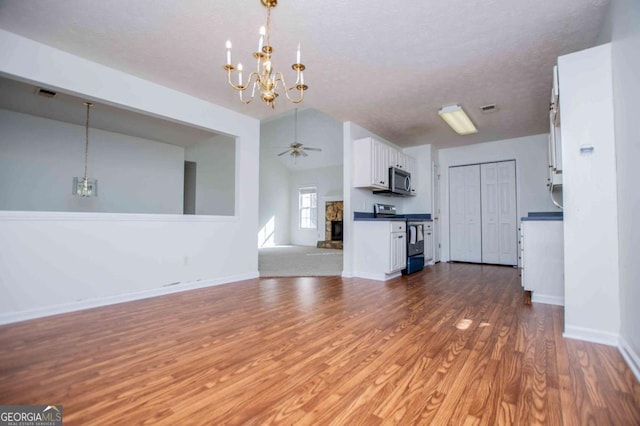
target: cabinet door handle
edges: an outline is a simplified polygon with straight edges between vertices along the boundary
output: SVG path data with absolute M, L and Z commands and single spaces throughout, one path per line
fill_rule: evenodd
M 398 236 L 399 239 L 402 239 L 403 237 L 403 235 Z

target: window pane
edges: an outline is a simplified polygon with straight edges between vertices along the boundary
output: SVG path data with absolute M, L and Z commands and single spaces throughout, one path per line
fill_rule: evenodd
M 317 218 L 317 189 L 314 187 L 308 187 L 304 188 L 299 188 L 299 224 L 300 228 L 316 228 Z

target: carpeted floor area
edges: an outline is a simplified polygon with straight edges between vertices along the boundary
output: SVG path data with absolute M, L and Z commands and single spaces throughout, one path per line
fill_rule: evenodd
M 259 248 L 259 271 L 261 277 L 313 276 L 337 276 L 341 275 L 343 266 L 343 251 L 335 249 L 321 249 L 313 247 L 299 246 L 275 246 L 277 247 Z

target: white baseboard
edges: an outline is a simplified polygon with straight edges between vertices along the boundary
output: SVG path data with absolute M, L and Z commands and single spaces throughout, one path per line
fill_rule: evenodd
M 351 272 L 347 271 L 342 271 L 341 276 L 344 278 L 352 278 L 353 276 L 353 274 Z
M 580 340 L 612 346 L 618 346 L 619 342 L 619 336 L 617 333 L 613 333 L 573 326 L 569 326 L 565 325 L 565 330 L 562 337 Z
M 131 293 L 127 293 L 99 298 L 75 301 L 70 303 L 45 307 L 10 313 L 0 313 L 0 325 L 14 323 L 32 319 L 39 318 L 115 304 L 148 298 L 175 293 L 218 285 L 258 278 L 260 273 L 256 272 L 212 279 L 188 282 Z
M 380 273 L 358 272 L 354 272 L 353 277 L 363 278 L 366 279 L 380 281 L 386 281 L 401 276 L 401 272 L 397 272 L 390 274 Z
M 637 380 L 640 382 L 640 355 L 634 351 L 632 347 L 628 343 L 621 335 L 619 341 L 619 349 L 623 357 L 628 365 L 632 371 Z
M 532 302 L 537 303 L 548 304 L 555 305 L 564 306 L 564 297 L 539 294 L 534 291 L 532 294 Z

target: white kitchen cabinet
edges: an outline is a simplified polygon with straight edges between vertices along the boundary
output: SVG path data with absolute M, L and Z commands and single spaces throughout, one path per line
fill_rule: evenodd
M 423 231 L 424 233 L 424 251 L 425 265 L 431 262 L 434 258 L 434 253 L 433 222 L 429 221 L 424 223 Z
M 549 113 L 549 120 L 550 126 L 548 154 L 549 170 L 548 186 L 552 186 L 562 185 L 562 149 L 560 125 L 560 104 L 558 74 L 558 67 L 554 65 L 553 72 L 553 86 L 551 91 L 551 95 Z
M 379 189 L 388 189 L 389 181 L 389 161 L 390 147 L 372 138 L 364 138 L 353 141 L 352 161 L 353 165 L 353 187 Z
M 564 255 L 563 232 L 563 221 L 559 220 L 529 221 L 522 220 L 521 225 L 522 264 L 521 279 L 524 290 L 532 292 L 532 302 L 564 305 Z
M 417 161 L 414 157 L 406 156 L 405 161 L 405 165 L 406 169 L 411 175 L 411 195 L 417 195 L 418 191 L 418 180 Z
M 389 167 L 395 167 L 400 169 L 407 170 L 408 168 L 408 160 L 409 156 L 399 151 L 390 148 L 389 163 Z
M 387 273 L 392 273 L 406 268 L 406 231 L 402 230 L 404 231 L 398 232 L 391 232 L 390 257 L 390 266 L 387 271 Z
M 406 225 L 404 221 L 377 220 L 373 221 L 355 221 L 353 234 L 354 252 L 354 276 L 383 281 L 401 275 L 401 270 L 406 268 Z

